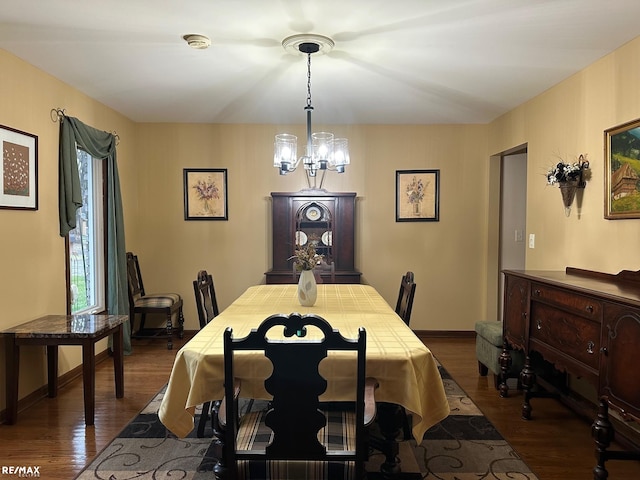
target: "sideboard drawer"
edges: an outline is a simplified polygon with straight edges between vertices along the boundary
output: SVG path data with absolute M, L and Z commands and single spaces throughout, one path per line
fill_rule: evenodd
M 599 369 L 600 343 L 600 323 L 567 313 L 544 304 L 532 301 L 532 311 L 530 327 L 530 339 L 538 341 L 553 348 L 594 369 Z
M 596 320 L 601 320 L 603 306 L 601 302 L 592 298 L 557 288 L 532 282 L 531 298 L 535 301 L 542 301 L 562 307 L 575 313 Z

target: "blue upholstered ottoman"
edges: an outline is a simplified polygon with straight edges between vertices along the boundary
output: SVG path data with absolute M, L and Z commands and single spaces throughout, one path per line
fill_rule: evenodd
M 494 321 L 481 321 L 475 323 L 476 339 L 476 353 L 478 362 L 479 372 L 481 376 L 486 376 L 490 370 L 493 373 L 495 385 L 497 389 L 500 383 L 501 373 L 499 359 L 503 349 L 503 345 L 502 322 Z M 518 378 L 524 364 L 524 360 L 523 353 L 519 351 L 511 351 L 512 363 L 508 376 L 511 378 Z

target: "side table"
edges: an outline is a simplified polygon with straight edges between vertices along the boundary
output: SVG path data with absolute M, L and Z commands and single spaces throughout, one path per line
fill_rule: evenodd
M 14 424 L 17 419 L 20 345 L 42 345 L 47 347 L 48 397 L 56 397 L 58 387 L 58 345 L 82 345 L 82 361 L 85 419 L 85 425 L 93 425 L 95 412 L 95 343 L 113 333 L 113 352 L 116 398 L 122 398 L 124 394 L 123 341 L 123 323 L 129 320 L 127 315 L 48 315 L 13 327 L 1 332 L 5 336 L 6 370 L 6 424 Z

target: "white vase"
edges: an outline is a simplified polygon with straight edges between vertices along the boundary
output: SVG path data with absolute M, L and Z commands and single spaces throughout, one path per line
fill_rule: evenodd
M 315 304 L 317 297 L 317 284 L 312 270 L 301 270 L 297 290 L 299 303 L 303 306 L 311 307 Z

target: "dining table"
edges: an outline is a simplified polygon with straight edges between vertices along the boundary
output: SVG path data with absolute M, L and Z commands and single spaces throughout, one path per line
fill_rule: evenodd
M 326 320 L 345 337 L 356 339 L 359 327 L 365 327 L 367 334 L 366 357 L 366 375 L 377 379 L 379 386 L 376 392 L 376 401 L 383 405 L 402 406 L 412 418 L 412 433 L 417 442 L 421 442 L 426 431 L 449 415 L 449 406 L 436 359 L 428 348 L 396 313 L 373 286 L 361 284 L 318 284 L 316 303 L 308 308 L 299 304 L 296 284 L 251 286 L 230 305 L 204 327 L 177 352 L 169 380 L 158 414 L 163 424 L 178 437 L 185 437 L 193 430 L 195 409 L 199 405 L 224 398 L 224 366 L 223 333 L 230 326 L 234 337 L 242 338 L 269 316 L 275 314 L 315 314 Z M 272 369 L 267 357 L 243 351 L 236 360 L 235 375 L 242 383 L 243 398 L 271 399 L 264 387 L 264 380 Z M 323 362 L 321 371 L 328 379 L 328 388 L 320 398 L 324 401 L 349 401 L 356 370 L 345 366 L 345 356 L 329 356 Z

